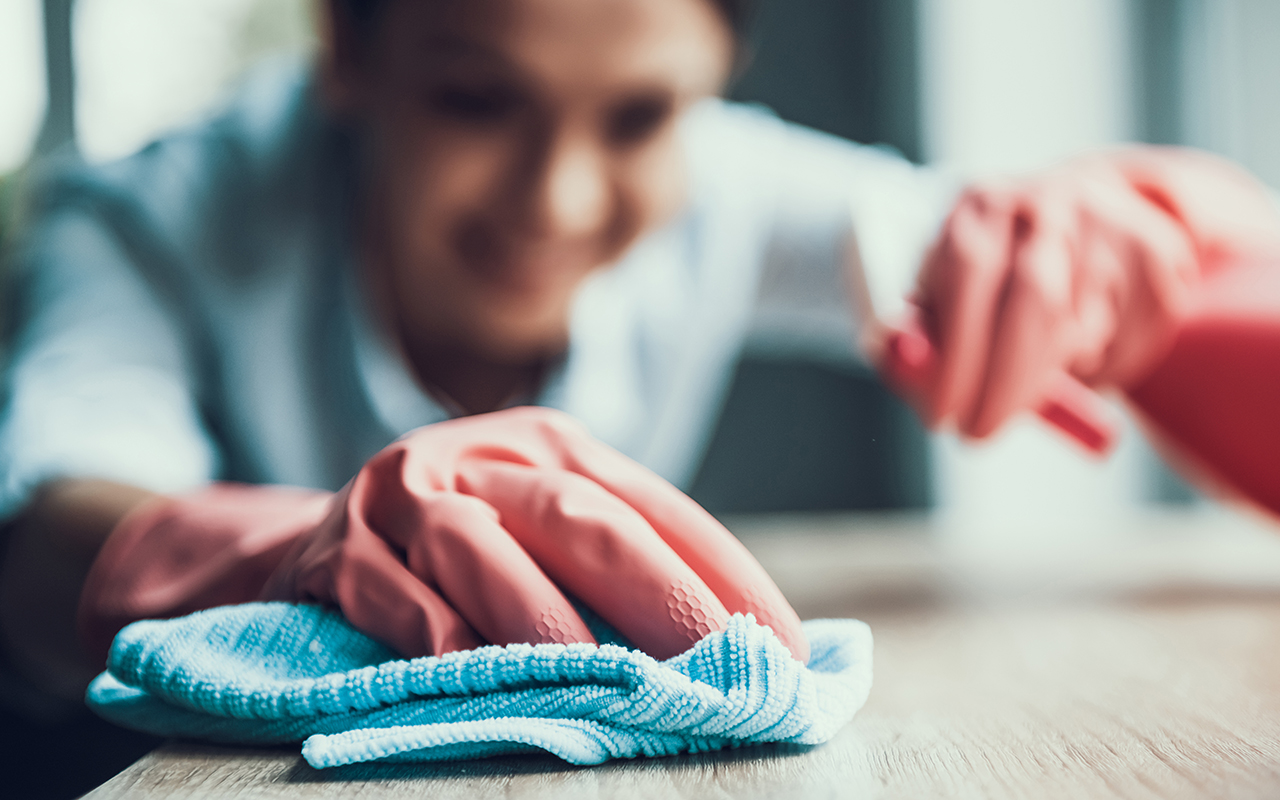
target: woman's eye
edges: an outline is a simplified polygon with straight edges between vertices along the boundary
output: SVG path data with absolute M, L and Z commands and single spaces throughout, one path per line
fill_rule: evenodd
M 519 99 L 513 92 L 500 88 L 472 89 L 456 87 L 443 87 L 432 92 L 428 97 L 428 105 L 435 113 L 461 121 L 473 123 L 488 123 L 500 121 L 512 113 L 518 107 Z
M 610 114 L 607 124 L 607 133 L 610 140 L 616 144 L 625 145 L 638 143 L 652 136 L 670 118 L 672 111 L 672 103 L 666 99 L 654 98 L 633 101 L 620 106 Z

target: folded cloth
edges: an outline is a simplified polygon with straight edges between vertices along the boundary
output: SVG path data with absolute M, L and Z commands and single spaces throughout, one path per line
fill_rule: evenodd
M 870 628 L 857 620 L 816 620 L 803 624 L 812 652 L 808 667 L 794 659 L 772 632 L 749 615 L 734 615 L 723 630 L 711 633 L 684 654 L 662 661 L 620 645 L 556 644 L 492 646 L 405 661 L 349 625 L 338 613 L 314 605 L 255 603 L 210 609 L 177 619 L 133 623 L 116 636 L 105 672 L 90 685 L 86 700 L 97 713 L 116 724 L 156 734 L 225 742 L 265 744 L 304 740 L 303 757 L 316 768 L 377 760 L 420 762 L 463 759 L 542 750 L 575 764 L 597 764 L 610 759 L 706 751 L 759 742 L 824 743 L 837 733 L 866 701 L 872 677 Z

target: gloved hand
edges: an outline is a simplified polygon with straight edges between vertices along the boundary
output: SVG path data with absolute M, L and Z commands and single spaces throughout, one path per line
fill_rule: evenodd
M 975 186 L 962 194 L 923 266 L 916 295 L 920 323 L 935 352 L 926 360 L 901 357 L 910 347 L 890 352 L 886 372 L 907 388 L 930 425 L 952 421 L 963 435 L 987 437 L 1016 412 L 1037 407 L 1075 379 L 1089 386 L 1129 387 L 1147 375 L 1169 350 L 1177 327 L 1188 313 L 1198 280 L 1234 261 L 1280 253 L 1280 217 L 1265 190 L 1239 168 L 1206 153 L 1174 148 L 1134 148 L 1076 160 L 1048 173 L 1020 181 Z
M 219 488 L 142 509 L 127 517 L 110 537 L 93 568 L 80 605 L 83 637 L 98 645 L 130 618 L 177 615 L 207 605 L 263 598 L 336 604 L 354 625 L 409 658 L 470 648 L 485 643 L 594 641 L 566 593 L 586 604 L 638 647 L 660 659 L 676 655 L 741 611 L 772 627 L 797 658 L 807 661 L 809 651 L 796 614 L 745 547 L 698 505 L 656 475 L 593 439 L 579 424 L 558 411 L 522 408 L 434 424 L 411 433 L 373 457 L 344 489 L 330 497 L 266 487 Z

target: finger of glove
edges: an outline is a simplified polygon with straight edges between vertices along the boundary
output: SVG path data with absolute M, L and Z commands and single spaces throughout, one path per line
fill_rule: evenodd
M 1051 375 L 1065 368 L 1063 339 L 1068 336 L 1074 302 L 1074 280 L 1071 245 L 1064 221 L 1041 209 L 1024 208 L 1016 223 L 1010 274 L 994 316 L 994 333 L 981 386 L 971 406 L 960 411 L 957 424 L 963 433 L 978 438 L 990 435 L 1016 412 L 1035 407 L 1044 397 Z
M 1123 275 L 1129 267 L 1125 262 L 1131 255 L 1124 240 L 1106 222 L 1092 218 L 1092 214 L 1084 214 L 1075 248 L 1076 263 L 1073 322 L 1066 371 L 1089 385 L 1095 384 L 1117 339 L 1120 305 L 1124 303 Z
M 681 560 L 636 511 L 592 480 L 572 472 L 490 461 L 475 461 L 458 468 L 458 489 L 483 499 L 499 511 L 501 523 L 552 579 L 590 607 L 636 646 L 660 660 L 680 654 L 713 630 L 721 629 L 730 615 L 715 594 L 691 568 Z
M 1124 219 L 1124 230 L 1109 232 L 1120 265 L 1117 274 L 1115 294 L 1124 311 L 1118 317 L 1103 362 L 1096 371 L 1097 382 L 1127 385 L 1150 370 L 1172 344 L 1173 334 L 1178 323 L 1190 310 L 1192 303 L 1192 287 L 1198 279 L 1199 268 L 1194 242 L 1183 226 L 1161 209 L 1136 194 L 1131 194 L 1122 208 L 1110 213 L 1110 226 L 1117 220 Z M 1103 228 L 1108 222 L 1098 220 L 1092 227 Z
M 595 642 L 593 635 L 570 602 L 516 540 L 498 523 L 498 511 L 477 497 L 450 492 L 429 492 L 417 497 L 420 516 L 409 527 L 399 523 L 394 530 L 379 531 L 405 550 L 409 570 L 425 583 L 435 587 L 452 606 L 486 641 L 494 644 Z
M 936 371 L 929 394 L 927 422 L 933 427 L 949 419 L 966 417 L 972 411 L 981 392 L 994 330 L 994 320 L 1008 276 L 1013 227 L 1012 205 L 1006 199 L 975 189 L 959 201 L 922 269 L 919 297 L 926 329 L 936 340 Z
M 684 493 L 651 471 L 598 441 L 588 440 L 579 444 L 567 466 L 591 479 L 634 510 L 660 538 L 710 589 L 730 613 L 752 613 L 761 624 L 768 625 L 798 660 L 808 662 L 809 649 L 799 617 L 765 570 L 744 545 L 718 521 Z
M 296 567 L 296 576 L 291 582 L 296 599 L 311 599 L 337 604 L 352 626 L 388 645 L 406 658 L 440 654 L 477 647 L 483 643 L 467 622 L 437 593 L 410 571 L 390 544 L 369 527 L 356 507 L 349 500 L 344 513 L 331 515 L 312 544 L 311 551 L 302 553 Z M 358 504 L 361 492 L 351 493 Z
M 928 418 L 928 410 L 919 408 L 929 397 L 931 382 L 936 371 L 936 348 L 928 336 L 919 318 L 919 309 L 910 302 L 905 317 L 890 328 L 885 338 L 884 356 L 879 368 L 884 380 L 924 417 Z

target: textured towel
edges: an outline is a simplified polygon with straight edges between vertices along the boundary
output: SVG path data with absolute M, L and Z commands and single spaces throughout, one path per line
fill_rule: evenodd
M 556 644 L 495 646 L 405 661 L 350 626 L 339 614 L 315 606 L 263 603 L 216 608 L 173 620 L 135 622 L 117 635 L 105 672 L 92 682 L 86 699 L 97 713 L 118 724 L 156 734 L 241 743 L 273 743 L 306 740 L 301 752 L 317 768 L 367 761 L 435 761 L 544 750 L 575 764 L 597 764 L 613 758 L 707 751 L 754 742 L 824 743 L 838 732 L 864 703 L 871 685 L 871 633 L 865 624 L 852 620 L 821 620 L 804 623 L 812 654 L 808 668 L 792 658 L 770 629 L 741 614 L 681 655 L 662 662 L 619 645 Z

